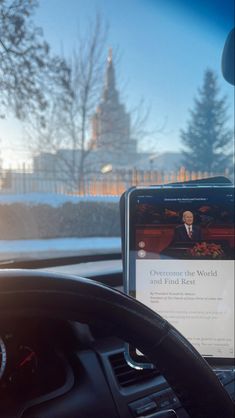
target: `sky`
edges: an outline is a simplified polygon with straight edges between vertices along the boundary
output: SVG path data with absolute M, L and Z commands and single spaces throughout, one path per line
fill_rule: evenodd
M 150 109 L 148 129 L 153 132 L 151 140 L 142 145 L 146 150 L 150 147 L 157 153 L 168 151 L 179 151 L 183 148 L 180 139 L 180 129 L 185 127 L 198 89 L 202 84 L 204 71 L 208 68 L 213 69 L 218 76 L 221 93 L 228 96 L 230 123 L 233 127 L 233 88 L 222 78 L 220 65 L 223 46 L 227 35 L 234 24 L 233 1 L 229 0 L 114 0 L 39 0 L 39 7 L 35 16 L 36 24 L 43 28 L 45 38 L 50 44 L 53 51 L 69 57 L 78 41 L 78 33 L 85 34 L 89 31 L 90 21 L 97 11 L 109 27 L 106 50 L 110 47 L 117 51 L 118 59 L 116 67 L 117 86 L 120 92 L 121 101 L 126 105 L 127 110 L 132 110 L 142 98 Z M 18 122 L 9 114 L 6 120 L 0 120 L 0 138 L 1 156 L 5 167 L 29 162 L 31 154 L 27 148 L 22 124 Z

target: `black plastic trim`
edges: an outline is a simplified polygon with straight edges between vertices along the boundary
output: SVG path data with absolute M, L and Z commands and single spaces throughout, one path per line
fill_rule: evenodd
M 7 269 L 12 268 L 16 269 L 20 268 L 29 269 L 36 269 L 50 267 L 55 267 L 82 263 L 91 262 L 101 261 L 116 260 L 121 260 L 121 253 L 117 252 L 112 253 L 92 254 L 85 255 L 71 256 L 62 257 L 58 258 L 38 259 L 10 260 L 6 260 L 0 261 L 0 269 Z

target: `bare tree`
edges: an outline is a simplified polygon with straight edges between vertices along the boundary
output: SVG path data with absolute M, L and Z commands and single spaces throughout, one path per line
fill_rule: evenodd
M 90 131 L 91 119 L 100 97 L 101 86 L 103 79 L 103 68 L 105 47 L 105 43 L 107 35 L 107 27 L 98 15 L 97 15 L 94 21 L 89 23 L 89 34 L 79 39 L 79 43 L 67 65 L 70 70 L 67 75 L 66 83 L 61 82 L 63 89 L 59 94 L 51 96 L 50 107 L 44 116 L 32 120 L 30 128 L 27 127 L 28 134 L 34 139 L 34 143 L 38 151 L 47 151 L 57 154 L 58 160 L 58 169 L 66 171 L 68 179 L 78 186 L 79 190 L 83 190 L 84 177 L 88 170 L 85 164 L 85 160 L 93 149 L 93 144 L 90 138 Z M 68 159 L 63 149 L 70 150 Z
M 88 31 L 83 38 L 79 39 L 79 43 L 70 60 L 67 64 L 70 69 L 68 78 L 62 94 L 52 97 L 51 103 L 44 120 L 40 119 L 34 120 L 33 128 L 30 134 L 36 147 L 37 152 L 51 152 L 55 157 L 57 173 L 61 179 L 68 180 L 82 192 L 84 191 L 84 179 L 92 173 L 99 172 L 102 165 L 113 161 L 108 160 L 110 154 L 120 165 L 123 160 L 123 168 L 128 157 L 131 153 L 136 156 L 136 145 L 138 140 L 150 134 L 146 128 L 149 111 L 142 100 L 129 115 L 125 110 L 124 105 L 120 103 L 118 92 L 116 88 L 112 54 L 110 50 L 104 81 L 104 68 L 107 37 L 107 27 L 98 14 L 94 21 L 90 22 Z
M 26 118 L 29 113 L 34 112 L 40 112 L 44 111 L 48 103 L 48 96 L 53 89 L 56 81 L 58 90 L 58 82 L 62 83 L 61 87 L 66 83 L 68 70 L 64 61 L 60 57 L 51 56 L 49 46 L 43 37 L 42 29 L 35 26 L 33 19 L 34 12 L 38 4 L 38 0 L 0 0 L 0 88 L 1 92 L 0 101 L 0 111 L 1 117 L 5 117 L 6 108 L 13 110 L 16 117 L 22 119 Z

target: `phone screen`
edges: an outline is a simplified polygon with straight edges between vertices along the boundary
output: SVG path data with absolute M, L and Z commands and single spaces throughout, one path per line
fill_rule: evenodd
M 228 187 L 171 187 L 163 188 L 133 189 L 127 196 L 127 204 L 126 221 L 128 237 L 126 251 L 126 288 L 128 293 L 143 303 L 166 319 L 173 325 L 192 343 L 202 356 L 215 361 L 222 360 L 229 361 L 234 358 L 234 188 Z M 132 354 L 128 353 L 130 361 L 141 364 L 147 362 L 140 353 L 136 351 Z

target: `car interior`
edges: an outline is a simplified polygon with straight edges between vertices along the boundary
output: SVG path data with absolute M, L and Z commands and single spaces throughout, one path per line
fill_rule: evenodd
M 8 364 L 4 378 L 1 382 L 1 417 L 101 417 L 105 415 L 112 417 L 131 417 L 135 416 L 166 417 L 176 416 L 181 417 L 233 417 L 234 381 L 234 367 L 218 368 L 213 371 L 192 346 L 165 321 L 147 308 L 123 294 L 123 276 L 121 259 L 105 260 L 98 256 L 96 260 L 86 262 L 75 258 L 67 260 L 67 265 L 53 267 L 57 260 L 48 260 L 48 265 L 41 268 L 31 262 L 30 269 L 21 269 L 20 262 L 1 271 L 1 368 L 6 360 Z M 140 348 L 157 367 L 145 370 L 132 368 L 126 361 L 124 353 L 124 341 L 128 341 L 134 346 Z
M 103 256 L 70 257 L 59 264 L 58 259 L 44 260 L 44 267 L 40 262 L 30 261 L 27 270 L 25 262 L 19 261 L 12 265 L 6 264 L 0 273 L 1 287 L 0 299 L 1 315 L 1 372 L 6 369 L 1 382 L 1 417 L 95 417 L 156 417 L 232 417 L 234 412 L 234 365 L 212 368 L 176 329 L 161 317 L 134 299 L 123 293 L 123 272 L 121 255 L 110 255 Z M 156 367 L 148 369 L 134 368 L 126 360 L 124 343 L 127 342 L 141 350 Z M 125 242 L 123 199 L 120 207 L 123 229 L 123 243 Z
M 224 366 L 216 365 L 212 367 L 170 323 L 124 292 L 123 253 L 108 253 L 89 256 L 69 256 L 65 258 L 49 258 L 42 261 L 37 260 L 1 262 L 0 279 L 0 418 L 144 418 L 234 418 L 235 386 L 235 372 L 234 363 Z M 222 71 L 226 80 L 234 86 L 234 30 L 229 35 L 223 52 Z M 128 363 L 125 354 L 125 342 L 142 351 L 155 367 L 147 369 L 135 368 Z M 125 241 L 124 227 L 121 240 Z M 123 222 L 123 211 L 121 206 L 121 216 Z

